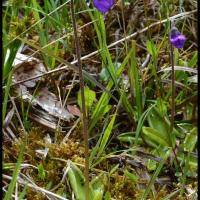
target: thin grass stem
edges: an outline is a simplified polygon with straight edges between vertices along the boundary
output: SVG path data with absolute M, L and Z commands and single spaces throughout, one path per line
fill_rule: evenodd
M 89 156 L 88 137 L 88 125 L 86 111 L 85 99 L 84 92 L 84 83 L 82 66 L 81 57 L 81 52 L 79 40 L 77 32 L 76 20 L 75 16 L 74 7 L 74 2 L 75 1 L 71 0 L 71 5 L 70 3 L 71 8 L 71 12 L 73 27 L 75 39 L 76 51 L 78 63 L 77 64 L 79 68 L 79 72 L 80 88 L 81 92 L 82 108 L 82 114 L 83 126 L 83 130 L 85 146 L 85 196 L 86 200 L 89 200 Z

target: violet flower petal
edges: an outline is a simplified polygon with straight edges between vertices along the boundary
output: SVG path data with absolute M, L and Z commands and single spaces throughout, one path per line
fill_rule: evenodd
M 173 46 L 174 44 L 174 47 L 179 48 L 183 48 L 184 44 L 186 40 L 186 37 L 180 33 L 176 27 L 174 27 L 171 29 L 170 36 L 170 41 Z
M 96 7 L 100 12 L 105 13 L 113 6 L 114 2 L 114 0 L 93 0 L 94 5 L 95 9 Z
M 183 48 L 184 44 L 186 39 L 184 35 L 180 34 L 181 35 L 177 35 L 177 36 L 170 39 L 171 43 L 177 48 Z

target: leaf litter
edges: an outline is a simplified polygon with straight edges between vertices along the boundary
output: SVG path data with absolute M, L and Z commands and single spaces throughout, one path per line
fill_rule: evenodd
M 50 92 L 47 86 L 39 87 L 35 96 L 34 97 L 30 89 L 33 89 L 36 85 L 37 82 L 42 80 L 42 78 L 38 78 L 33 80 L 24 82 L 23 84 L 18 84 L 20 85 L 16 86 L 15 85 L 17 94 L 25 101 L 29 103 L 33 106 L 33 112 L 35 107 L 38 107 L 44 111 L 46 111 L 50 116 L 51 121 L 56 121 L 51 119 L 52 117 L 55 118 L 60 118 L 65 121 L 69 121 L 73 119 L 74 115 L 71 113 L 65 108 L 63 108 L 62 104 L 54 93 Z M 46 70 L 43 64 L 37 59 L 33 57 L 29 57 L 23 54 L 19 53 L 18 53 L 14 61 L 14 67 L 15 69 L 13 79 L 13 83 L 24 80 L 28 78 L 36 76 L 46 72 Z M 39 115 L 42 115 L 41 111 Z M 44 118 L 48 119 L 47 118 L 46 115 Z M 55 124 L 54 127 L 55 129 Z M 52 125 L 51 128 L 53 127 Z

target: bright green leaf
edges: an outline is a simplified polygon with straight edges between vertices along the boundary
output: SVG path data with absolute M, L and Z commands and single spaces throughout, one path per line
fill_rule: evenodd
M 43 165 L 41 163 L 37 166 L 38 170 L 38 173 L 39 177 L 43 180 L 44 179 L 46 175 Z
M 133 173 L 130 172 L 126 169 L 124 172 L 125 176 L 129 178 L 133 183 L 136 183 L 138 179 L 138 176 Z
M 166 115 L 167 109 L 167 104 L 162 98 L 158 97 L 157 100 L 157 104 L 158 110 L 159 110 L 162 117 L 164 117 L 165 113 Z
M 142 130 L 145 135 L 151 140 L 155 142 L 160 145 L 166 146 L 170 146 L 169 142 L 166 137 L 165 139 L 160 132 L 157 131 L 157 130 L 150 127 L 143 127 Z
M 185 139 L 184 142 L 184 150 L 190 152 L 192 152 L 194 149 L 197 142 L 197 128 L 193 128 L 188 134 Z
M 77 200 L 85 200 L 85 184 L 84 177 L 82 172 L 77 166 L 72 163 L 70 163 L 70 167 L 68 171 L 68 173 L 69 181 L 74 193 L 75 193 L 76 199 Z M 90 187 L 90 200 L 93 200 L 93 191 Z
M 153 160 L 149 159 L 147 163 L 147 169 L 150 171 L 152 171 L 156 169 L 156 166 L 157 162 Z
M 197 52 L 198 51 L 196 51 L 191 59 L 188 63 L 188 67 L 191 68 L 195 67 L 197 64 L 198 59 L 197 54 L 198 56 Z
M 91 90 L 87 87 L 85 87 L 84 90 L 85 99 L 85 103 L 87 108 L 91 108 L 92 105 L 96 97 L 96 93 L 92 90 Z M 82 108 L 81 97 L 81 92 L 79 89 L 78 94 L 78 104 L 80 107 L 81 108 Z
M 108 192 L 107 191 L 104 197 L 105 200 L 111 200 L 111 194 Z
M 157 53 L 157 51 L 156 47 L 152 41 L 148 40 L 147 39 L 147 44 L 146 42 L 148 52 L 153 56 L 155 57 Z

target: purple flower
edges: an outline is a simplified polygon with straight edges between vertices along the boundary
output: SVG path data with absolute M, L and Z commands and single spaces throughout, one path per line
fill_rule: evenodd
M 93 0 L 94 5 L 95 9 L 96 7 L 100 12 L 105 13 L 113 6 L 114 2 L 114 0 Z
M 179 48 L 183 48 L 186 38 L 185 36 L 180 33 L 176 27 L 172 27 L 171 31 L 170 32 L 170 41 L 174 47 Z

